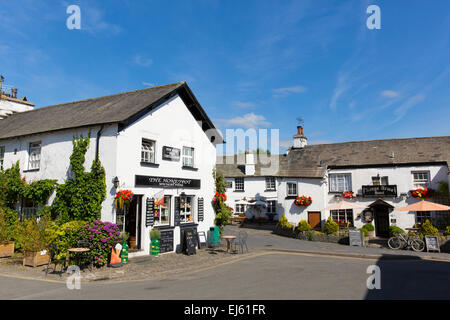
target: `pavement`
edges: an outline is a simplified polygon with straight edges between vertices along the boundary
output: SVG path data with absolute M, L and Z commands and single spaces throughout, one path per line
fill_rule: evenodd
M 383 259 L 401 259 L 418 258 L 426 260 L 431 260 L 450 261 L 450 254 L 446 253 L 428 252 L 417 252 L 410 250 L 394 250 L 382 247 L 362 247 L 315 241 L 301 240 L 282 236 L 274 234 L 272 230 L 268 228 L 253 228 L 241 227 L 237 225 L 227 225 L 224 230 L 224 234 L 229 235 L 237 235 L 240 231 L 248 232 L 248 237 L 247 244 L 250 249 L 264 249 L 280 251 L 293 251 L 302 253 L 337 256 L 341 256 L 365 258 L 377 259 L 383 257 Z

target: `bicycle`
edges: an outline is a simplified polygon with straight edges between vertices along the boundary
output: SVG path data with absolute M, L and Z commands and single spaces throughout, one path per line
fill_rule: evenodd
M 425 248 L 425 242 L 417 236 L 415 235 L 411 235 L 407 234 L 407 235 L 400 233 L 396 233 L 393 237 L 389 238 L 388 243 L 389 248 L 396 250 L 403 248 L 411 248 L 415 251 L 420 252 L 424 250 Z

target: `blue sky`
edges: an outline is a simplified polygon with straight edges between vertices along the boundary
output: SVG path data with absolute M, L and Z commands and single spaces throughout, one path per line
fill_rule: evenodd
M 0 72 L 6 79 L 5 84 L 19 88 L 19 96 L 25 95 L 38 107 L 186 80 L 209 116 L 219 128 L 258 128 L 279 129 L 282 149 L 290 145 L 298 123 L 297 117 L 304 118 L 305 133 L 310 144 L 392 138 L 450 135 L 450 2 L 446 0 L 346 1 L 342 0 L 282 1 L 249 0 L 155 1 L 124 0 L 94 1 L 37 1 L 5 0 L 0 7 L 0 26 L 2 33 L 0 40 Z M 70 30 L 66 28 L 67 6 L 77 4 L 81 10 L 81 30 Z M 368 30 L 366 9 L 372 3 L 381 8 L 381 30 Z

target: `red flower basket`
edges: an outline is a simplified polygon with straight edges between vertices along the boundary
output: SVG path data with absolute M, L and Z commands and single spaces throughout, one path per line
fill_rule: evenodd
M 305 207 L 309 206 L 312 202 L 312 198 L 311 197 L 303 196 L 299 196 L 294 200 L 294 204 L 300 207 L 304 206 Z
M 342 194 L 342 198 L 347 199 L 354 199 L 355 197 L 353 192 L 351 191 L 346 191 L 348 192 L 343 192 Z
M 225 193 L 222 193 L 216 192 L 214 197 L 212 201 L 213 201 L 213 205 L 214 204 L 219 201 L 220 202 L 225 202 L 227 199 L 227 197 Z
M 412 190 L 411 193 L 412 197 L 415 198 L 428 198 L 432 197 L 433 193 L 433 190 L 429 188 L 417 188 L 419 189 Z

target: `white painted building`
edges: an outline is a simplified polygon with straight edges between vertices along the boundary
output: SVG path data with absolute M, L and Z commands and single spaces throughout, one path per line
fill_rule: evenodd
M 417 201 L 411 197 L 411 191 L 422 186 L 438 190 L 440 181 L 449 183 L 450 136 L 422 138 L 378 140 L 316 145 L 309 146 L 302 127 L 298 127 L 298 131 L 294 138 L 294 147 L 290 148 L 287 154 L 272 156 L 272 160 L 280 165 L 271 176 L 262 174 L 264 165 L 256 161 L 254 168 L 247 169 L 253 164 L 252 157 L 218 157 L 217 170 L 224 174 L 228 182 L 227 197 L 227 204 L 234 209 L 235 214 L 245 213 L 248 218 L 275 214 L 274 219 L 278 219 L 284 214 L 292 224 L 297 224 L 301 220 L 306 220 L 316 229 L 321 229 L 330 215 L 336 221 L 348 221 L 354 226 L 360 228 L 366 223 L 365 218 L 371 215 L 378 236 L 386 236 L 390 225 L 396 225 L 404 229 L 410 227 L 428 217 L 435 223 L 442 218 L 442 214 L 450 214 L 449 212 L 434 212 L 422 213 L 397 211 L 397 209 Z M 346 191 L 352 191 L 355 197 L 352 201 L 367 207 L 367 209 L 355 210 L 325 211 L 325 208 L 342 199 L 342 194 Z M 311 197 L 312 203 L 306 207 L 298 207 L 293 201 L 299 196 Z M 244 204 L 243 199 L 250 203 L 259 200 L 266 201 L 266 206 L 260 206 L 257 211 L 254 204 Z
M 0 121 L 0 147 L 4 150 L 1 160 L 6 168 L 19 161 L 22 173 L 28 182 L 39 179 L 57 179 L 60 184 L 68 177 L 73 138 L 90 134 L 90 144 L 86 157 L 85 167 L 89 169 L 93 160 L 98 156 L 106 172 L 107 196 L 102 207 L 101 220 L 115 222 L 129 233 L 139 251 L 148 255 L 150 248 L 149 230 L 157 227 L 162 233 L 162 252 L 180 251 L 181 231 L 190 228 L 206 233 L 213 224 L 215 215 L 211 203 L 215 188 L 212 174 L 216 158 L 216 144 L 223 143 L 222 138 L 185 82 L 173 84 L 42 108 L 10 116 Z M 114 203 L 116 191 L 130 189 L 135 195 L 128 211 L 116 210 Z M 159 198 L 163 198 L 164 205 L 150 205 Z

